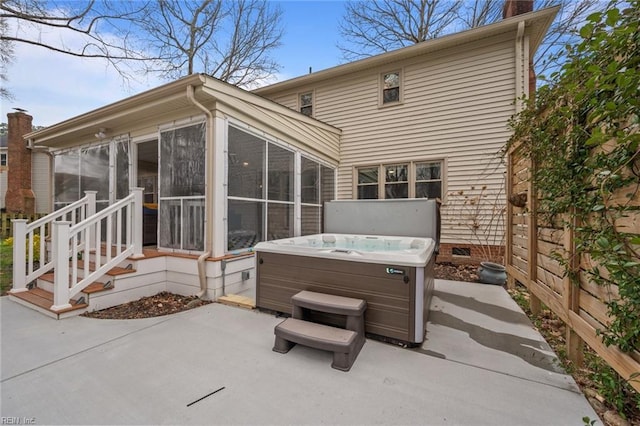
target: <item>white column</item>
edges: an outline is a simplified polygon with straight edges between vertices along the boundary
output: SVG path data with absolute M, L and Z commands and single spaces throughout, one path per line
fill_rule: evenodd
M 96 214 L 96 197 L 97 191 L 85 191 L 85 196 L 87 200 L 86 209 L 86 216 L 84 219 L 91 217 Z M 87 259 L 83 259 L 88 261 L 89 259 L 91 244 L 96 242 L 96 226 L 90 226 L 87 237 L 85 233 L 85 239 L 87 240 L 83 241 L 85 249 L 85 253 L 87 254 Z M 100 256 L 99 252 L 95 254 L 96 258 Z
M 27 291 L 26 284 L 26 235 L 27 219 L 12 219 L 13 229 L 13 286 L 9 293 L 15 293 Z
M 53 259 L 55 271 L 54 278 L 54 301 L 51 310 L 58 311 L 71 307 L 70 301 L 69 284 L 69 233 L 71 222 L 67 221 L 56 221 L 52 223 Z
M 136 258 L 144 256 L 143 251 L 143 188 L 139 188 L 131 188 L 131 190 L 134 195 L 133 211 L 132 230 L 133 247 L 134 251 L 132 257 Z

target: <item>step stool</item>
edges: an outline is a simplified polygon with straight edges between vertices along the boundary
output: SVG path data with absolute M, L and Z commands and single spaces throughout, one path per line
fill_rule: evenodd
M 280 353 L 287 353 L 296 343 L 315 348 L 333 352 L 332 368 L 344 371 L 349 371 L 365 342 L 364 313 L 366 309 L 366 301 L 359 299 L 350 298 L 308 291 L 302 291 L 292 297 L 292 317 L 285 320 L 275 327 L 275 342 L 273 350 Z M 304 309 L 346 316 L 346 329 L 339 328 L 304 320 Z

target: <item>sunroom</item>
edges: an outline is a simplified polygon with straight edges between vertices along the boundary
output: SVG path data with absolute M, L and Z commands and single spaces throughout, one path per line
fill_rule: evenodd
M 152 294 L 162 289 L 183 294 L 193 294 L 206 286 L 212 299 L 228 291 L 252 291 L 254 259 L 249 255 L 253 246 L 260 241 L 311 234 L 321 232 L 323 203 L 335 199 L 340 130 L 253 94 L 205 75 L 193 75 L 27 135 L 30 146 L 48 146 L 52 158 L 53 202 L 57 211 L 93 193 L 96 215 L 128 197 L 132 188 L 141 188 L 141 215 L 124 216 L 120 225 L 106 224 L 97 228 L 103 244 L 122 240 L 115 234 L 139 235 L 138 258 L 146 250 L 172 254 L 148 271 L 148 289 L 135 294 Z M 123 302 L 119 298 L 89 308 L 96 309 Z M 205 260 L 204 278 L 196 259 Z M 233 268 L 224 268 L 233 259 Z

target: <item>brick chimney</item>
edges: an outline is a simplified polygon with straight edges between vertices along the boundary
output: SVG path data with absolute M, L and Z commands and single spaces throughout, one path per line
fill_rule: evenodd
M 7 213 L 18 213 L 33 214 L 35 211 L 35 196 L 31 187 L 31 150 L 27 148 L 26 143 L 23 138 L 24 135 L 32 131 L 32 116 L 21 112 L 7 114 L 8 120 L 8 162 L 7 189 L 5 197 L 5 205 Z
M 503 7 L 503 18 L 506 19 L 518 15 L 533 11 L 533 0 L 505 0 L 505 3 Z M 536 76 L 532 61 L 529 62 L 529 96 L 531 99 L 534 95 L 536 90 Z
M 518 15 L 533 11 L 533 0 L 506 0 L 503 9 L 503 17 L 504 19 L 512 17 Z

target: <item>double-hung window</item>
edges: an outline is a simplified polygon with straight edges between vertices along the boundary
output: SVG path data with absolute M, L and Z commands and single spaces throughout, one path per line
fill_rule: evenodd
M 381 74 L 381 78 L 380 83 L 381 87 L 380 100 L 380 105 L 384 106 L 402 103 L 402 89 L 401 72 L 399 71 L 390 72 Z
M 356 169 L 357 178 L 356 199 L 383 199 L 406 198 L 442 198 L 442 177 L 443 161 L 432 161 L 408 162 L 360 167 Z
M 309 92 L 301 94 L 299 98 L 300 110 L 301 113 L 308 116 L 313 116 L 313 92 Z

